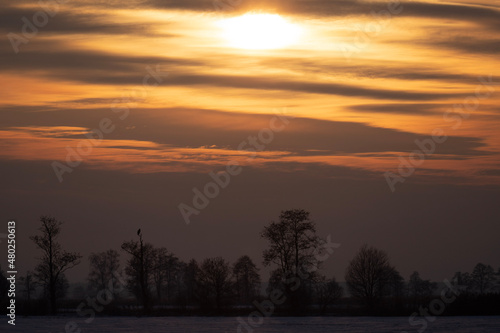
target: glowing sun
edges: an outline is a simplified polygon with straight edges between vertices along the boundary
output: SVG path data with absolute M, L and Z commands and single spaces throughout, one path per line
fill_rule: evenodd
M 274 49 L 286 47 L 298 41 L 301 33 L 300 27 L 289 22 L 279 15 L 275 14 L 266 14 L 248 13 L 241 16 L 221 20 L 217 22 L 222 29 L 223 36 L 229 43 L 231 47 L 246 49 Z

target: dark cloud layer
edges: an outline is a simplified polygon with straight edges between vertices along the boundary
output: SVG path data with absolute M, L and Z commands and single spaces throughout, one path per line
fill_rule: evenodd
M 353 105 L 348 108 L 353 111 L 382 113 L 395 114 L 420 115 L 438 114 L 443 111 L 438 111 L 440 108 L 449 107 L 449 105 L 440 104 L 422 103 L 395 103 L 387 104 L 373 104 Z
M 131 113 L 130 120 L 134 125 L 133 129 L 126 129 L 128 122 L 117 123 L 118 130 L 106 137 L 113 140 L 144 140 L 179 147 L 194 147 L 209 146 L 237 150 L 240 143 L 249 137 L 257 135 L 261 129 L 269 127 L 269 121 L 274 115 L 255 115 L 194 109 L 167 108 L 163 109 L 136 109 Z M 374 127 L 366 124 L 341 121 L 331 121 L 301 118 L 294 118 L 283 132 L 276 133 L 273 141 L 265 150 L 287 151 L 297 155 L 337 155 L 363 153 L 400 152 L 410 152 L 419 148 L 415 144 L 415 140 L 425 140 L 427 136 L 385 128 Z M 63 109 L 58 111 L 40 112 L 4 111 L 0 116 L 1 123 L 4 129 L 21 126 L 66 126 L 94 128 L 101 118 L 110 115 L 110 109 L 91 109 L 69 110 Z M 437 147 L 436 153 L 455 155 L 448 158 L 458 158 L 486 154 L 477 149 L 485 146 L 481 139 L 469 137 L 449 137 L 447 141 Z
M 40 28 L 46 34 L 56 34 L 59 36 L 62 34 L 137 34 L 152 33 L 147 25 L 139 24 L 132 24 L 128 22 L 120 22 L 117 18 L 110 15 L 99 13 L 72 11 L 55 11 L 55 7 L 50 7 L 54 12 L 54 15 L 48 15 L 47 23 Z M 3 33 L 15 33 L 22 36 L 22 28 L 25 24 L 22 18 L 26 18 L 29 22 L 33 22 L 33 17 L 37 12 L 42 11 L 41 7 L 26 8 L 8 7 L 3 9 L 0 15 L 0 31 Z

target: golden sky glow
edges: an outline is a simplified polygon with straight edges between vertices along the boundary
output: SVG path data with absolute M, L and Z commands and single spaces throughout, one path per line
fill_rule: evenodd
M 101 168 L 115 169 L 115 160 L 127 161 L 127 170 L 146 172 L 195 170 L 206 173 L 214 164 L 223 165 L 249 133 L 257 133 L 276 109 L 284 109 L 299 120 L 282 136 L 292 141 L 278 140 L 261 153 L 267 158 L 253 160 L 255 166 L 273 162 L 336 165 L 370 170 L 377 173 L 398 168 L 398 156 L 406 156 L 415 149 L 414 138 L 429 136 L 435 128 L 442 128 L 452 140 L 425 163 L 422 173 L 446 171 L 476 181 L 500 183 L 497 172 L 500 162 L 498 61 L 499 11 L 497 2 L 484 0 L 476 3 L 458 1 L 445 3 L 436 1 L 402 3 L 391 11 L 387 2 L 358 1 L 357 5 L 316 1 L 306 6 L 304 2 L 247 3 L 230 10 L 214 10 L 209 2 L 186 4 L 172 0 L 171 7 L 164 7 L 153 1 L 120 8 L 107 7 L 89 1 L 62 5 L 46 27 L 40 27 L 38 34 L 26 43 L 20 43 L 17 55 L 8 41 L 2 47 L 3 99 L 2 158 L 27 160 L 64 159 L 66 145 L 77 145 L 84 133 L 97 126 L 101 117 L 110 117 L 117 129 L 83 161 Z M 458 123 L 450 117 L 464 114 L 464 103 L 472 103 L 477 89 L 490 89 L 487 98 L 477 99 L 477 107 Z M 143 88 L 143 79 L 148 73 L 147 66 L 169 73 L 155 86 Z M 130 109 L 131 118 L 121 121 L 111 110 L 116 101 Z M 40 9 L 33 2 L 7 8 L 14 13 L 27 14 Z M 7 30 L 22 36 L 20 22 L 13 21 Z M 206 168 L 199 166 L 208 151 L 211 157 Z M 174 134 L 162 134 L 161 127 L 173 128 Z M 308 142 L 296 146 L 304 135 L 308 136 Z M 200 138 L 187 138 L 195 130 Z M 324 140 L 343 140 L 339 142 L 326 144 Z M 480 80 L 493 81 L 486 87 Z M 177 159 L 179 153 L 190 158 Z M 119 147 L 126 140 L 128 148 Z M 305 125 L 310 119 L 315 125 Z
M 72 1 L 20 0 L 3 2 L 0 13 L 0 79 L 0 174 L 2 178 L 0 209 L 2 220 L 19 219 L 20 262 L 34 268 L 35 247 L 28 237 L 37 233 L 39 214 L 51 214 L 68 223 L 61 238 L 84 255 L 113 248 L 134 236 L 140 226 L 148 243 L 166 247 L 185 261 L 221 256 L 232 262 L 245 253 L 259 263 L 265 245 L 258 233 L 283 210 L 301 208 L 310 211 L 320 234 L 343 246 L 325 266 L 325 275 L 341 281 L 349 261 L 363 242 L 387 251 L 405 279 L 416 269 L 427 279 L 442 281 L 456 271 L 470 271 L 477 262 L 496 263 L 500 251 L 498 219 L 500 215 L 500 3 L 496 0 L 421 0 L 411 1 L 355 0 L 84 0 Z M 242 172 L 187 226 L 178 204 L 192 204 L 194 188 L 201 190 L 233 160 L 242 166 Z M 401 174 L 411 159 L 419 165 L 391 192 L 385 173 Z M 68 276 L 69 281 L 84 281 L 89 265 L 81 264 L 78 278 Z M 269 139 L 252 153 L 250 140 L 265 139 Z M 433 151 L 421 162 L 416 159 L 424 148 Z

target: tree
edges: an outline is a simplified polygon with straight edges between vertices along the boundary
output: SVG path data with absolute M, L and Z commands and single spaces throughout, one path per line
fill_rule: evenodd
M 217 257 L 215 258 L 209 258 L 204 260 L 201 265 L 199 277 L 200 285 L 205 293 L 205 302 L 209 304 L 214 304 L 217 309 L 221 309 L 224 303 L 226 296 L 228 296 L 231 290 L 232 285 L 231 276 L 231 272 L 229 264 L 222 257 Z
M 420 306 L 423 302 L 427 302 L 427 299 L 431 297 L 437 285 L 429 280 L 425 280 L 421 279 L 419 273 L 416 271 L 411 274 L 409 279 L 408 286 L 409 297 L 412 301 L 414 307 Z
M 157 295 L 157 300 L 161 303 L 165 291 L 168 302 L 172 301 L 174 291 L 178 291 L 180 287 L 180 277 L 182 262 L 172 253 L 168 252 L 166 248 L 162 247 L 154 250 L 153 255 L 153 278 Z
M 462 293 L 470 293 L 472 289 L 472 281 L 471 277 L 469 273 L 456 272 L 452 278 L 451 283 L 452 285 L 461 290 Z
M 264 265 L 268 266 L 272 263 L 276 265 L 279 272 L 274 273 L 274 277 L 280 277 L 283 286 L 283 290 L 291 308 L 296 310 L 305 305 L 304 292 L 307 285 L 314 277 L 313 271 L 318 269 L 320 263 L 316 256 L 322 244 L 320 238 L 316 234 L 316 230 L 315 223 L 309 219 L 310 213 L 304 210 L 294 209 L 295 210 L 282 211 L 279 218 L 279 222 L 273 222 L 269 225 L 265 227 L 260 236 L 267 240 L 269 244 L 269 248 L 263 252 Z
M 22 292 L 24 296 L 26 311 L 29 314 L 31 311 L 31 302 L 32 296 L 34 293 L 36 289 L 36 282 L 34 281 L 34 277 L 31 271 L 27 271 L 26 275 L 19 278 L 19 281 L 22 287 Z
M 150 244 L 143 242 L 142 234 L 140 228 L 137 233 L 139 237 L 139 241 L 132 241 L 124 242 L 121 247 L 125 251 L 131 255 L 131 257 L 128 261 L 125 271 L 128 277 L 128 288 L 142 304 L 145 313 L 150 313 L 150 292 L 151 276 L 154 266 L 154 247 Z
M 404 279 L 398 271 L 392 266 L 388 273 L 389 277 L 385 295 L 392 297 L 393 302 L 393 306 L 397 309 L 401 309 L 403 304 L 403 298 L 405 295 L 405 284 Z
M 317 299 L 318 304 L 322 312 L 326 311 L 329 305 L 333 304 L 334 302 L 342 297 L 343 293 L 343 289 L 338 283 L 334 277 L 327 280 L 325 277 L 321 277 L 315 284 L 315 291 Z
M 188 305 L 193 305 L 197 303 L 199 299 L 199 295 L 198 291 L 199 287 L 199 283 L 200 269 L 195 259 L 191 259 L 188 264 L 184 267 L 183 280 L 184 287 L 185 303 Z
M 61 230 L 62 222 L 58 221 L 54 218 L 49 216 L 41 216 L 40 219 L 42 225 L 38 230 L 43 234 L 29 237 L 42 252 L 41 262 L 36 266 L 35 273 L 36 279 L 43 285 L 49 300 L 51 314 L 55 314 L 57 310 L 56 300 L 58 296 L 58 292 L 64 288 L 64 272 L 78 265 L 82 256 L 78 253 L 74 252 L 67 252 L 63 250 L 61 245 L 57 240 Z
M 386 253 L 373 247 L 369 247 L 365 243 L 350 262 L 346 271 L 345 278 L 348 288 L 352 296 L 361 300 L 371 309 L 375 306 L 382 297 L 387 293 L 387 289 L 390 284 L 391 277 L 395 269 L 390 265 L 388 257 Z
M 166 284 L 166 263 L 168 259 L 169 254 L 166 248 L 162 247 L 163 248 L 154 249 L 152 257 L 153 262 L 152 267 L 153 268 L 152 273 L 156 291 L 158 302 L 161 303 L 165 282 Z
M 493 285 L 495 281 L 495 274 L 494 270 L 490 265 L 486 265 L 479 262 L 475 267 L 471 275 L 473 288 L 481 295 L 489 291 Z
M 497 292 L 500 292 L 500 268 L 499 268 L 496 274 L 496 288 Z
M 97 292 L 101 290 L 109 289 L 115 298 L 117 292 L 119 283 L 116 277 L 120 265 L 119 258 L 119 253 L 115 250 L 111 249 L 104 252 L 96 253 L 91 253 L 89 257 L 90 267 L 89 277 L 88 277 L 90 288 Z
M 252 302 L 259 294 L 260 280 L 260 276 L 257 268 L 249 256 L 245 255 L 239 258 L 236 262 L 233 267 L 233 274 L 235 282 L 235 289 L 237 296 L 239 300 L 242 304 L 248 304 Z

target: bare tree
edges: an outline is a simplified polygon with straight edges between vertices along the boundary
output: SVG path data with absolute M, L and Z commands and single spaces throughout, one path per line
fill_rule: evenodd
M 195 259 L 191 259 L 188 264 L 184 266 L 183 279 L 185 300 L 185 304 L 192 305 L 196 304 L 199 300 L 199 287 L 200 269 L 198 264 Z
M 119 283 L 116 277 L 116 273 L 118 272 L 120 264 L 119 259 L 119 254 L 116 250 L 110 249 L 106 251 L 98 253 L 91 253 L 89 257 L 90 269 L 88 280 L 89 280 L 90 287 L 96 291 L 108 289 L 113 295 L 114 298 L 117 293 Z
M 423 280 L 417 271 L 416 271 L 411 274 L 409 279 L 408 286 L 408 292 L 409 296 L 412 301 L 413 307 L 417 307 L 421 305 L 425 302 L 428 302 L 428 298 L 432 296 L 434 290 L 436 289 L 437 285 L 429 280 Z
M 495 280 L 495 274 L 494 270 L 490 265 L 486 265 L 482 263 L 478 263 L 475 267 L 473 271 L 471 276 L 472 280 L 472 285 L 477 292 L 481 295 L 489 291 L 491 287 L 493 287 Z
M 22 292 L 24 296 L 25 305 L 27 313 L 31 313 L 31 302 L 32 296 L 36 290 L 37 284 L 31 271 L 27 271 L 25 276 L 19 277 L 19 281 L 22 287 Z
M 245 255 L 239 258 L 236 262 L 233 267 L 233 274 L 235 282 L 235 290 L 240 302 L 246 304 L 251 303 L 259 294 L 260 280 L 260 276 L 258 270 L 256 266 L 249 256 Z
M 343 289 L 338 283 L 334 277 L 328 280 L 324 277 L 320 277 L 315 284 L 315 291 L 318 303 L 322 312 L 325 312 L 329 306 L 342 297 L 343 293 Z
M 345 275 L 345 279 L 350 292 L 352 296 L 361 300 L 370 308 L 374 307 L 387 291 L 394 268 L 390 265 L 388 257 L 386 253 L 382 251 L 364 244 L 359 251 L 350 262 Z
M 205 296 L 209 298 L 205 300 L 215 305 L 216 309 L 221 309 L 224 303 L 225 299 L 230 293 L 232 286 L 230 264 L 220 257 L 215 258 L 211 258 L 205 259 L 201 265 L 199 277 L 200 285 L 204 292 L 208 292 Z
M 30 237 L 30 238 L 42 252 L 42 256 L 38 265 L 35 270 L 35 275 L 38 281 L 44 286 L 49 298 L 50 310 L 51 314 L 57 313 L 57 306 L 56 302 L 58 291 L 64 284 L 63 274 L 64 272 L 80 263 L 81 255 L 75 252 L 67 252 L 63 250 L 60 244 L 57 240 L 60 233 L 62 222 L 58 221 L 54 218 L 49 216 L 41 216 L 40 220 L 42 225 L 38 230 L 43 234 Z
M 470 274 L 466 272 L 464 273 L 460 272 L 456 272 L 452 278 L 451 280 L 451 284 L 455 286 L 456 288 L 460 289 L 462 293 L 470 293 L 472 290 L 472 280 Z
M 139 241 L 132 241 L 124 242 L 121 247 L 121 248 L 132 256 L 128 261 L 124 272 L 128 275 L 128 287 L 129 289 L 143 305 L 143 309 L 146 314 L 150 312 L 151 277 L 153 269 L 154 259 L 153 261 L 154 249 L 152 245 L 143 242 L 141 230 L 139 229 L 137 233 L 139 237 Z
M 181 284 L 180 277 L 183 263 L 172 253 L 169 252 L 165 247 L 154 249 L 153 256 L 153 271 L 152 273 L 156 291 L 158 302 L 162 302 L 164 294 L 166 292 L 166 298 L 168 302 L 171 302 L 174 297 L 174 292 L 179 291 L 180 285 Z

